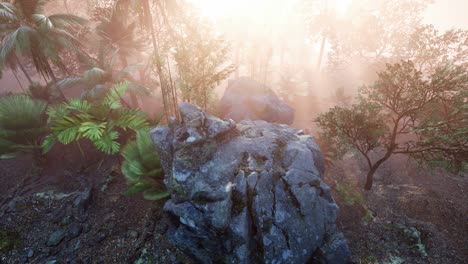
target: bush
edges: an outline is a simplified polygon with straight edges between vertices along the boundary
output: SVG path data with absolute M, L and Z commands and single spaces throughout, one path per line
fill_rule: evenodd
M 13 158 L 24 152 L 34 151 L 40 149 L 40 141 L 46 130 L 46 118 L 45 111 L 47 106 L 46 102 L 39 100 L 35 100 L 25 95 L 8 95 L 0 98 L 0 158 Z
M 122 154 L 125 159 L 121 167 L 122 172 L 127 180 L 130 186 L 129 190 L 126 193 L 130 195 L 142 192 L 145 199 L 152 200 L 159 200 L 170 196 L 163 183 L 164 173 L 161 167 L 160 160 L 150 136 L 148 129 L 144 129 L 137 132 L 136 140 L 128 143 L 122 151 Z
M 144 113 L 138 110 L 126 108 L 122 106 L 121 97 L 128 88 L 128 83 L 124 82 L 117 85 L 108 91 L 103 98 L 95 102 L 91 102 L 84 99 L 72 99 L 67 102 L 49 107 L 48 112 L 51 132 L 47 137 L 43 144 L 44 152 L 48 152 L 56 141 L 66 144 L 77 142 L 82 139 L 90 139 L 98 150 L 108 154 L 117 154 L 120 150 L 120 144 L 118 140 L 122 133 L 129 130 L 134 131 L 148 127 L 148 118 Z

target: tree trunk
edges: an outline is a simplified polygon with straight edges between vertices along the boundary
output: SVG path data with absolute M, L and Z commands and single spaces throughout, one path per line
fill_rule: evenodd
M 15 54 L 15 56 L 16 60 L 19 66 L 19 67 L 25 76 L 28 80 L 30 84 L 33 84 L 33 82 L 30 76 L 27 72 L 25 68 L 23 66 L 21 62 L 20 63 L 18 56 L 17 58 Z
M 371 166 L 366 178 L 365 190 L 371 190 L 373 183 L 373 177 L 378 168 L 391 156 L 392 152 L 392 150 L 390 150 L 385 154 L 386 155 L 375 163 L 375 164 Z
M 57 79 L 52 69 L 51 71 L 51 76 L 54 84 L 59 93 L 61 98 L 66 102 L 67 102 L 66 96 L 65 95 L 62 90 L 58 87 L 56 85 L 58 80 Z M 52 66 L 48 65 L 49 68 L 52 68 L 50 67 Z
M 318 60 L 316 69 L 317 71 L 317 73 L 319 73 L 321 66 L 324 50 L 324 49 L 326 42 L 326 36 L 324 35 L 322 39 L 320 51 Z
M 378 168 L 379 167 L 374 165 L 370 170 L 367 175 L 366 180 L 365 186 L 364 189 L 369 191 L 370 190 L 371 190 L 373 183 L 373 177 L 375 173 Z
M 163 67 L 160 60 L 160 56 L 158 44 L 154 27 L 153 22 L 152 16 L 149 3 L 149 0 L 144 0 L 144 11 L 149 21 L 149 25 L 151 33 L 153 46 L 154 50 L 154 55 L 156 58 L 156 69 L 159 76 L 162 95 L 166 119 L 170 117 L 170 116 L 174 116 L 178 117 L 177 113 L 172 113 L 177 110 L 175 103 L 171 99 L 172 97 L 170 92 L 168 91 L 170 88 L 165 78 L 162 68 Z
M 26 91 L 23 86 L 17 75 L 15 70 L 12 70 L 12 72 L 15 78 L 20 86 L 20 87 L 25 94 L 26 92 Z

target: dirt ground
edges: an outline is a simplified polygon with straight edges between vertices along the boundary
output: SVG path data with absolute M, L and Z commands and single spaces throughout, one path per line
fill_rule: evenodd
M 128 185 L 120 173 L 118 157 L 110 157 L 103 161 L 102 156 L 94 152 L 84 161 L 75 145 L 57 147 L 48 157 L 42 169 L 34 166 L 30 155 L 10 160 L 0 160 L 0 231 L 0 263 L 192 263 L 189 259 L 169 244 L 165 237 L 169 221 L 162 212 L 162 202 L 148 202 L 138 195 L 132 196 L 123 195 Z
M 126 189 L 125 181 L 120 173 L 118 156 L 102 160 L 103 156 L 93 152 L 86 158 L 81 157 L 75 145 L 56 147 L 47 157 L 40 167 L 34 165 L 30 155 L 8 160 L 0 160 L 0 263 L 194 263 L 189 258 L 170 245 L 165 236 L 170 221 L 162 211 L 162 203 L 145 201 L 141 196 L 127 196 L 122 194 Z M 378 171 L 372 192 L 361 191 L 365 172 L 359 161 L 349 154 L 343 161 L 337 162 L 326 172 L 326 181 L 332 188 L 340 209 L 338 225 L 348 239 L 354 263 L 468 263 L 468 206 L 467 202 L 468 180 L 466 175 L 452 175 L 439 170 L 430 171 L 417 166 L 404 156 L 392 158 Z
M 364 164 L 354 157 L 350 155 L 343 161 L 337 162 L 327 171 L 326 180 L 334 191 L 335 197 L 340 207 L 338 225 L 348 239 L 354 263 L 468 263 L 468 206 L 466 202 L 468 197 L 468 175 L 454 175 L 439 169 L 431 170 L 423 168 L 403 155 L 393 157 L 378 170 L 372 191 L 368 192 L 363 190 L 365 173 Z

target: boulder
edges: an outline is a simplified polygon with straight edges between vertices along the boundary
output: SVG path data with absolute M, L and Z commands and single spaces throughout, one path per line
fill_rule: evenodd
M 166 174 L 164 181 L 172 196 L 165 204 L 164 209 L 171 217 L 172 223 L 167 235 L 173 244 L 202 263 L 347 263 L 350 255 L 346 241 L 335 225 L 338 209 L 330 190 L 321 180 L 324 168 L 322 155 L 314 140 L 300 131 L 287 126 L 260 121 L 243 121 L 237 124 L 231 120 L 222 120 L 204 113 L 199 107 L 183 102 L 179 109 L 183 120 L 180 124 L 173 120 L 170 127 L 159 127 L 151 131 L 152 138 L 160 155 L 162 165 Z
M 292 124 L 294 120 L 294 109 L 287 105 L 285 102 L 281 101 L 271 89 L 260 83 L 247 77 L 243 77 L 230 82 L 220 102 L 219 107 L 220 116 L 224 118 L 231 119 L 237 122 L 244 120 L 263 120 L 268 122 L 286 124 Z

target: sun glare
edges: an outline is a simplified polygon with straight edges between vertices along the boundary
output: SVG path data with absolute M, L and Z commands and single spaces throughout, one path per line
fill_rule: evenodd
M 352 2 L 352 0 L 335 0 L 333 5 L 332 8 L 334 8 L 338 14 L 339 15 L 345 15 L 348 10 Z
M 293 4 L 298 1 L 290 0 L 277 1 L 261 0 L 238 0 L 234 1 L 230 0 L 190 0 L 200 11 L 201 15 L 213 21 L 218 21 L 221 19 L 237 18 L 237 19 L 249 17 L 251 18 L 267 11 L 271 11 L 272 9 L 279 8 L 279 12 L 285 6 Z M 321 0 L 321 5 L 328 9 L 333 9 L 340 17 L 346 14 L 353 0 Z M 272 17 L 271 19 L 276 19 Z

